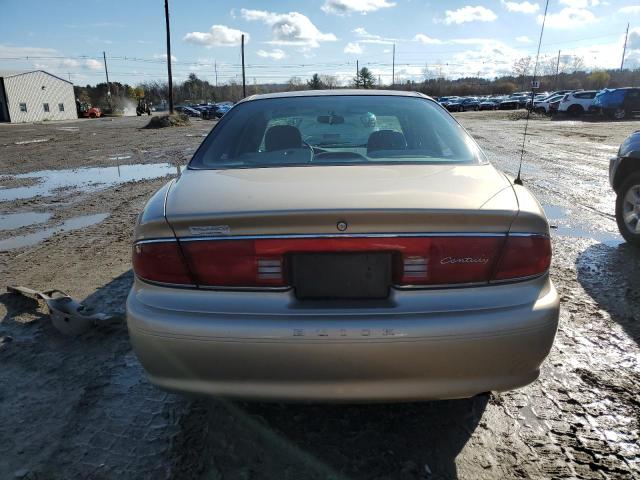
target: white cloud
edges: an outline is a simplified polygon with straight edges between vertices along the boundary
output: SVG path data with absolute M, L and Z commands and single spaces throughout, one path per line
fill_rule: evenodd
M 515 40 L 520 43 L 531 43 L 531 39 L 529 37 L 522 35 L 524 36 L 517 36 Z
M 376 11 L 380 9 L 394 7 L 396 3 L 385 0 L 325 0 L 325 2 L 321 8 L 325 12 L 340 15 L 347 15 L 351 13 L 356 13 L 365 14 Z
M 627 46 L 628 50 L 640 50 L 640 28 L 634 28 L 629 31 Z
M 618 13 L 627 15 L 631 14 L 632 15 L 640 14 L 640 6 L 632 5 L 633 6 L 628 6 L 620 8 L 618 11 Z
M 414 35 L 413 41 L 415 41 L 424 44 L 442 44 L 443 42 L 439 39 L 433 38 L 421 33 Z
M 587 24 L 595 22 L 597 19 L 595 15 L 590 11 L 582 8 L 566 7 L 556 13 L 548 14 L 546 19 L 545 26 L 550 28 L 563 29 L 569 29 L 583 26 Z M 538 15 L 538 23 L 541 24 L 543 20 L 543 15 Z
M 272 33 L 272 39 L 269 43 L 277 45 L 292 45 L 314 47 L 318 47 L 320 42 L 334 41 L 338 40 L 333 33 L 323 33 L 312 23 L 308 17 L 298 12 L 293 12 L 282 14 L 258 10 L 241 9 L 241 17 L 248 21 L 260 21 L 271 27 Z
M 531 3 L 527 1 L 517 2 L 501 0 L 502 3 L 508 11 L 513 12 L 521 13 L 530 14 L 536 13 L 540 8 L 539 4 L 535 3 Z
M 460 38 L 458 39 L 452 39 L 447 42 L 452 44 L 471 45 L 482 45 L 494 41 L 493 39 L 487 38 Z
M 465 6 L 458 9 L 445 11 L 445 18 L 441 21 L 446 25 L 467 23 L 476 21 L 485 22 L 491 22 L 497 20 L 497 15 L 491 10 L 482 6 Z
M 167 58 L 167 54 L 165 53 L 163 54 L 154 54 L 153 57 L 155 59 L 161 59 L 166 60 Z M 177 61 L 178 60 L 176 56 L 172 54 L 171 56 L 171 60 L 173 61 Z
M 270 58 L 276 60 L 280 60 L 286 57 L 287 56 L 285 52 L 283 50 L 279 49 L 274 49 L 270 51 L 260 50 L 259 50 L 255 53 L 259 56 L 265 58 Z
M 596 6 L 600 4 L 600 0 L 559 0 L 559 3 L 575 8 L 585 8 L 592 7 Z
M 190 43 L 202 45 L 208 48 L 222 46 L 238 46 L 241 42 L 241 36 L 245 34 L 245 43 L 249 41 L 249 34 L 236 29 L 231 28 L 224 25 L 213 25 L 208 32 L 198 32 L 196 31 L 188 33 L 183 37 L 183 40 Z
M 345 47 L 343 51 L 344 53 L 351 54 L 360 54 L 364 51 L 363 50 L 359 43 L 349 42 Z
M 80 62 L 74 59 L 69 58 L 65 58 L 60 62 L 61 66 L 66 67 L 70 67 L 72 68 L 80 66 Z
M 359 43 L 384 44 L 392 44 L 398 41 L 398 39 L 392 38 L 383 37 L 379 35 L 372 34 L 368 32 L 362 27 L 357 27 L 352 32 L 356 34 L 359 38 Z
M 85 67 L 89 69 L 89 70 L 98 71 L 103 69 L 103 63 L 95 59 L 87 59 L 85 62 Z

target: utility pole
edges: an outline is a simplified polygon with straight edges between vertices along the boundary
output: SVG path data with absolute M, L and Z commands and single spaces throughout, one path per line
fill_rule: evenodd
M 554 89 L 557 89 L 558 80 L 559 70 L 560 57 L 561 55 L 561 50 L 559 50 L 557 60 L 556 70 L 554 84 Z
M 246 96 L 246 87 L 245 70 L 245 66 L 244 45 L 245 37 L 242 33 L 241 40 L 241 46 L 242 68 L 242 76 L 243 94 L 243 98 L 247 97 Z
M 106 54 L 104 50 L 103 52 L 103 59 L 105 71 L 107 87 L 107 101 L 109 109 L 111 110 L 111 95 L 110 84 L 108 75 L 108 71 L 106 59 Z
M 164 4 L 165 8 L 166 32 L 167 54 L 168 81 L 169 109 L 170 114 L 173 116 L 174 112 L 173 91 L 172 82 L 171 57 L 170 36 L 170 26 L 169 17 L 168 0 L 165 0 Z
M 217 67 L 217 63 L 218 62 L 214 61 L 215 79 L 215 86 L 218 87 L 218 76 Z
M 378 78 L 378 88 L 382 87 L 381 86 L 381 77 L 379 73 Z
M 356 60 L 356 71 L 355 84 L 356 88 L 359 88 L 359 79 L 360 75 L 359 68 L 359 60 Z
M 621 64 L 620 70 L 623 71 L 627 43 L 629 27 L 629 23 L 628 23 L 625 35 L 625 38 L 623 50 Z
M 392 67 L 392 88 L 394 87 L 395 83 L 395 44 L 393 44 L 393 48 Z

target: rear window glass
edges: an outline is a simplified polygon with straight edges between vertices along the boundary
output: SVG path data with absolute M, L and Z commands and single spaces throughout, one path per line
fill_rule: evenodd
M 335 95 L 263 99 L 241 103 L 231 109 L 207 138 L 190 163 L 190 168 L 214 169 L 243 168 L 381 163 L 482 163 L 486 160 L 475 143 L 459 124 L 435 102 L 423 98 L 375 95 Z

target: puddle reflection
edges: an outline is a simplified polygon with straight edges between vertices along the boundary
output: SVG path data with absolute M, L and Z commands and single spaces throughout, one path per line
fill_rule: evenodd
M 0 215 L 0 230 L 11 230 L 23 227 L 47 222 L 51 216 L 51 213 L 21 212 L 22 213 L 6 214 Z
M 34 245 L 58 233 L 70 231 L 93 225 L 101 222 L 109 216 L 108 212 L 99 214 L 89 215 L 74 217 L 67 220 L 55 227 L 47 228 L 31 234 L 11 237 L 0 241 L 0 251 L 5 251 Z
M 38 196 L 49 196 L 54 195 L 56 189 L 67 189 L 80 190 L 85 192 L 114 186 L 127 182 L 152 179 L 179 174 L 181 168 L 169 163 L 159 163 L 155 164 L 132 164 L 107 167 L 98 167 L 56 170 L 46 170 L 8 176 L 13 179 L 30 179 L 34 178 L 39 180 L 37 184 L 28 186 L 9 188 L 0 188 L 0 202 L 32 198 Z

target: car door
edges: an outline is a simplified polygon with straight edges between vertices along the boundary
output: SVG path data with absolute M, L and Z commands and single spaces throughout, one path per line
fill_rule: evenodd
M 630 116 L 635 116 L 640 114 L 640 89 L 631 89 L 626 92 L 625 98 L 623 103 L 623 107 Z

